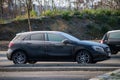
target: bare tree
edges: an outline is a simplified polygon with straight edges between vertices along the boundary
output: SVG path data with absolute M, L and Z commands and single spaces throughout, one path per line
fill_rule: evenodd
M 12 17 L 13 12 L 17 12 L 12 10 L 14 9 L 13 6 L 14 8 L 13 1 L 13 0 L 8 0 L 8 15 L 11 19 Z
M 2 20 L 3 12 L 3 0 L 0 0 L 0 17 Z
M 116 4 L 115 9 L 120 10 L 120 0 L 114 0 L 114 1 Z
M 55 0 L 52 0 L 52 9 L 55 10 L 56 10 Z
M 28 17 L 28 21 L 29 31 L 33 31 L 32 30 L 30 19 L 30 12 L 32 8 L 32 0 L 26 0 L 26 5 Z
M 71 10 L 71 0 L 66 0 L 68 3 L 68 10 Z
M 99 7 L 109 9 L 113 9 L 120 10 L 120 0 L 101 0 L 97 6 L 99 9 Z

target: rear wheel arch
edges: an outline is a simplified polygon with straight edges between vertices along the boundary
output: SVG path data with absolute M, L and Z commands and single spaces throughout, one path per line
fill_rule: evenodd
M 20 50 L 16 50 L 12 55 L 11 57 L 14 64 L 26 64 L 28 59 L 27 60 L 27 56 L 25 52 L 26 51 Z
M 18 49 L 16 50 L 12 53 L 11 58 L 12 59 L 13 54 L 14 54 L 19 51 L 22 51 L 26 56 L 28 60 L 28 55 L 26 51 L 21 49 Z

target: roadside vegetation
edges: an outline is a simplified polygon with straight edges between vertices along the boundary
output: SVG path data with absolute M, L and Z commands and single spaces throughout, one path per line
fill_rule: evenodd
M 0 7 L 1 5 L 0 12 L 0 40 L 6 40 L 10 41 L 15 35 L 16 33 L 28 31 L 45 30 L 52 30 L 63 31 L 73 35 L 79 38 L 80 39 L 86 39 L 90 40 L 101 39 L 101 38 L 107 31 L 112 30 L 120 29 L 120 1 L 118 0 L 101 0 L 95 3 L 94 4 L 94 0 L 87 0 L 87 4 L 85 0 L 61 0 L 57 0 L 57 3 L 56 0 L 0 0 Z M 66 2 L 66 6 L 65 4 Z
M 67 32 L 74 35 L 75 36 L 81 39 L 102 39 L 100 38 L 104 35 L 103 34 L 110 30 L 113 30 L 120 29 L 120 11 L 116 10 L 101 9 L 93 10 L 85 9 L 87 10 L 80 11 L 74 10 L 76 11 L 62 11 L 56 10 L 52 11 L 48 10 L 42 13 L 40 17 L 38 18 L 36 13 L 34 12 L 36 11 L 31 11 L 31 16 L 30 14 L 31 20 L 32 30 L 57 30 Z M 0 33 L 2 34 L 6 32 L 10 36 L 12 36 L 19 32 L 27 31 L 27 27 L 25 26 L 28 26 L 27 21 L 27 14 L 26 14 L 22 16 L 17 16 L 13 21 L 12 19 L 12 23 L 5 24 L 1 24 L 1 26 L 5 26 L 0 29 Z M 4 23 L 4 20 L 0 20 L 1 23 Z M 10 38 L 6 36 L 6 40 L 7 39 L 9 40 Z M 3 29 L 7 29 L 5 30 L 3 32 Z M 85 33 L 81 35 L 80 35 L 81 33 Z M 4 36 L 3 39 L 5 38 Z M 9 28 L 6 28 L 7 27 Z M 80 29 L 82 30 L 79 30 Z M 84 30 L 86 31 L 83 31 Z

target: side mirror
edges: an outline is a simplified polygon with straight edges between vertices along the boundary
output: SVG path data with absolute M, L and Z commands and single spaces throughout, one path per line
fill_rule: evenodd
M 67 44 L 71 42 L 67 39 L 65 39 L 61 42 L 65 44 Z

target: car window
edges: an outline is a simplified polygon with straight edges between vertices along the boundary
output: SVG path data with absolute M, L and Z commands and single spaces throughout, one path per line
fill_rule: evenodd
M 56 34 L 48 33 L 48 41 L 55 41 L 60 42 L 65 39 L 65 37 L 59 34 Z
M 109 38 L 114 38 L 118 39 L 119 38 L 120 40 L 120 32 L 114 32 L 109 34 Z
M 107 34 L 105 34 L 102 39 L 105 40 L 109 39 L 107 38 Z
M 18 41 L 23 39 L 25 37 L 22 35 L 16 35 L 16 37 L 11 41 Z
M 26 35 L 24 38 L 24 40 L 30 40 L 30 35 Z
M 77 42 L 81 41 L 77 38 L 73 36 L 66 33 L 63 33 L 64 36 L 68 38 L 68 39 L 72 41 L 77 41 Z
M 44 34 L 43 33 L 39 33 L 37 34 L 32 34 L 31 36 L 31 40 L 36 40 L 43 41 L 44 39 Z

